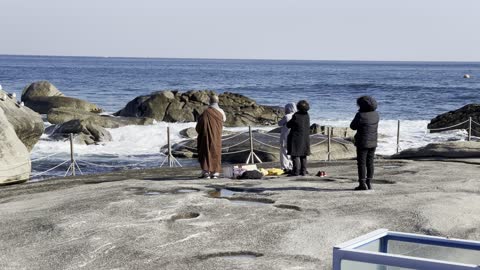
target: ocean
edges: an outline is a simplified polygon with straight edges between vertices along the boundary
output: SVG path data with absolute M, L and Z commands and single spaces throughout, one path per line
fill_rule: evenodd
M 442 62 L 378 62 L 342 61 L 233 60 L 179 59 L 115 58 L 89 57 L 21 56 L 0 56 L 0 83 L 5 91 L 15 92 L 19 98 L 24 87 L 37 80 L 48 80 L 67 96 L 81 98 L 97 104 L 108 112 L 116 112 L 137 96 L 160 90 L 173 90 L 186 91 L 194 89 L 210 89 L 219 92 L 233 92 L 242 94 L 254 99 L 260 104 L 282 106 L 286 103 L 305 99 L 310 102 L 312 123 L 336 126 L 348 126 L 357 109 L 355 104 L 356 98 L 362 95 L 372 95 L 377 99 L 381 116 L 378 154 L 388 155 L 396 152 L 397 121 L 401 120 L 401 149 L 416 147 L 443 140 L 464 140 L 466 131 L 457 131 L 429 134 L 426 128 L 430 120 L 438 114 L 457 109 L 469 103 L 480 103 L 480 63 Z M 128 168 L 143 168 L 161 165 L 163 158 L 158 152 L 166 143 L 166 126 L 171 128 L 173 142 L 181 140 L 178 131 L 187 127 L 192 127 L 195 123 L 168 123 L 160 122 L 150 126 L 130 126 L 110 130 L 114 141 L 99 145 L 87 146 L 75 145 L 75 152 L 83 173 L 93 173 Z M 69 146 L 67 142 L 53 142 L 43 137 L 31 152 L 33 173 L 39 179 L 64 175 L 66 171 L 66 164 L 43 174 L 39 174 L 69 158 Z M 193 160 L 180 160 L 184 165 L 195 164 Z M 464 79 L 463 74 L 470 74 L 471 79 Z M 54 155 L 44 160 L 34 160 L 50 155 Z

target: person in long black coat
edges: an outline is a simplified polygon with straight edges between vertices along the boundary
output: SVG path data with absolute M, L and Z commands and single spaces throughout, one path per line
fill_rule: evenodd
M 306 100 L 302 100 L 297 103 L 297 112 L 293 115 L 291 120 L 287 123 L 287 127 L 291 129 L 287 139 L 287 153 L 291 156 L 293 164 L 291 175 L 296 176 L 301 175 L 303 176 L 307 174 L 307 156 L 311 154 L 310 149 L 310 120 L 308 112 L 309 108 L 309 104 Z
M 359 110 L 350 124 L 350 128 L 357 131 L 354 139 L 357 152 L 357 162 L 359 182 L 359 186 L 354 189 L 356 190 L 363 190 L 372 189 L 372 184 L 371 184 L 374 174 L 374 161 L 375 151 L 377 146 L 378 132 L 379 115 L 377 111 L 377 102 L 372 96 L 362 96 L 357 99 L 357 105 L 359 106 Z

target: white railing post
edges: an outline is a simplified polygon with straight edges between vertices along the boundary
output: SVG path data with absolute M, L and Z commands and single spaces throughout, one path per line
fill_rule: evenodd
M 250 162 L 253 164 L 255 164 L 255 159 L 257 159 L 259 163 L 262 163 L 261 159 L 256 155 L 254 151 L 253 138 L 253 133 L 250 125 L 249 127 L 249 131 L 250 149 L 250 153 L 246 161 L 246 164 L 249 164 Z
M 167 141 L 168 153 L 168 157 L 167 155 L 169 167 L 172 167 L 172 158 L 171 160 L 172 154 L 171 148 L 170 135 L 170 129 L 168 125 L 167 128 Z
M 70 144 L 70 152 L 71 162 L 70 166 L 71 168 L 71 172 L 72 176 L 75 176 L 75 163 L 74 156 L 73 139 L 73 135 L 71 132 L 69 136 Z
M 468 136 L 468 141 L 471 141 L 472 129 L 472 117 L 469 117 L 469 121 Z
M 396 153 L 399 153 L 400 147 L 400 120 L 398 120 L 397 127 L 397 140 Z
M 330 161 L 331 159 L 331 139 L 332 129 L 331 127 L 327 127 L 327 133 L 328 131 L 327 139 L 328 137 L 327 153 L 328 151 L 327 156 L 327 160 Z

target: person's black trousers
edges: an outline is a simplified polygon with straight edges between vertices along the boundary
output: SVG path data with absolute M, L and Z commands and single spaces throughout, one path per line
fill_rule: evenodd
M 307 164 L 307 160 L 306 156 L 291 156 L 293 165 L 292 174 L 295 175 L 306 175 L 307 173 L 307 168 L 306 170 Z
M 357 148 L 357 161 L 358 173 L 359 181 L 361 182 L 365 182 L 368 178 L 368 181 L 372 179 L 373 179 L 374 173 L 374 160 L 375 152 L 376 148 Z

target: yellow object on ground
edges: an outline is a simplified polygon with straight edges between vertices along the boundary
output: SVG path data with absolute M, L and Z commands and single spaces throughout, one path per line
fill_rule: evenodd
M 265 176 L 269 175 L 269 173 L 266 169 L 260 168 L 259 171 Z
M 273 176 L 277 176 L 285 174 L 283 173 L 285 172 L 281 169 L 277 168 L 269 168 L 268 170 L 267 168 L 268 174 L 266 175 Z

